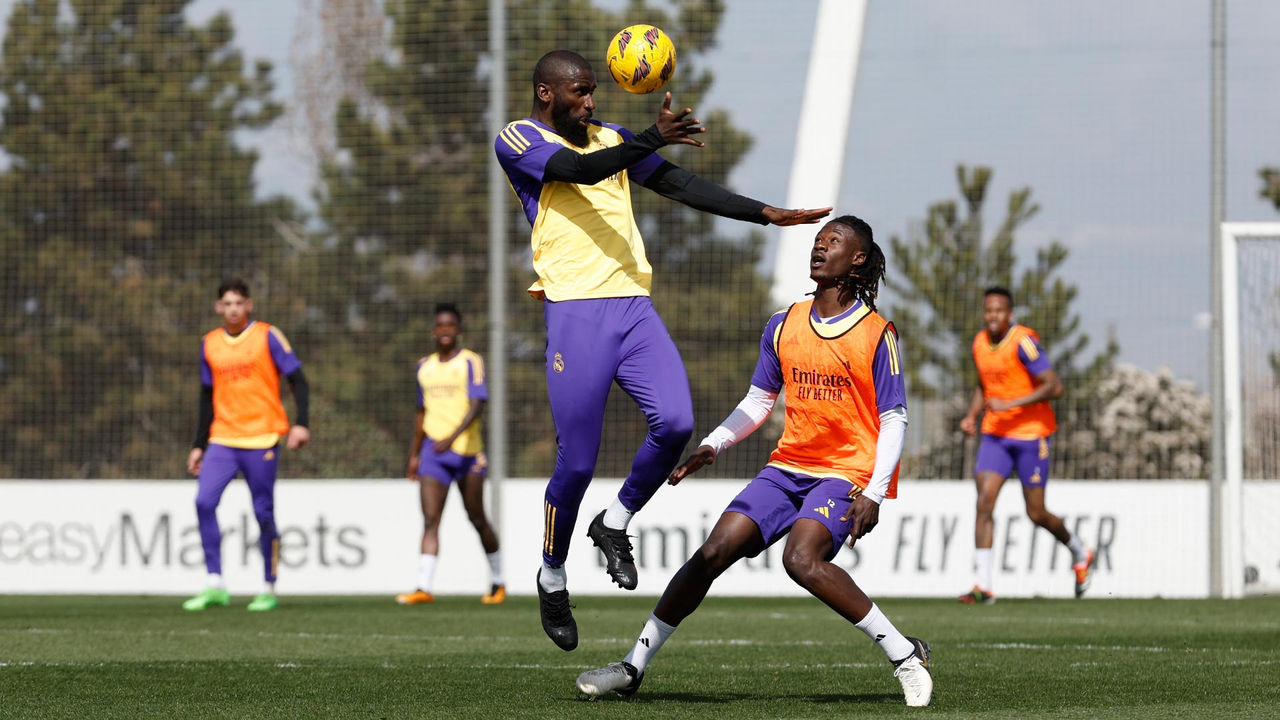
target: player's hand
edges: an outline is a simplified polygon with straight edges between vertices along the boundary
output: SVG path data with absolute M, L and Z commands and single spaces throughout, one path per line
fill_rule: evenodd
M 432 449 L 435 454 L 440 454 L 449 450 L 456 438 L 452 438 L 452 437 L 433 442 Z
M 830 214 L 833 208 L 829 207 L 814 209 L 786 209 L 767 206 L 761 212 L 771 225 L 788 226 L 804 224 L 813 224 Z
M 879 504 L 873 500 L 861 494 L 861 489 L 856 487 L 850 489 L 850 497 L 856 496 L 844 515 L 840 519 L 842 523 L 853 519 L 853 524 L 850 531 L 850 546 L 852 547 L 856 541 L 871 531 L 878 523 Z
M 1009 401 L 996 398 L 989 398 L 986 402 L 986 407 L 995 412 L 1002 412 L 1016 407 Z
M 680 466 L 675 469 L 669 477 L 668 484 L 674 486 L 686 477 L 704 467 L 713 464 L 716 456 L 715 450 L 707 445 L 702 445 L 696 449 L 692 455 Z
M 412 481 L 418 481 L 418 473 L 420 460 L 418 453 L 413 453 L 408 462 L 406 472 L 406 478 Z
M 191 449 L 186 462 L 187 471 L 194 476 L 198 476 L 202 463 L 202 458 L 204 453 L 203 449 L 197 447 Z
M 296 450 L 308 444 L 310 440 L 310 432 L 307 427 L 298 425 L 293 425 L 290 430 L 286 442 L 286 447 L 290 450 Z
M 669 144 L 685 144 L 703 148 L 705 143 L 689 136 L 705 132 L 706 128 L 700 125 L 700 120 L 690 117 L 693 110 L 687 107 L 677 112 L 671 110 L 672 94 L 668 91 L 659 112 L 656 125 L 665 142 Z
M 959 427 L 962 432 L 969 436 L 975 436 L 977 430 L 976 417 L 970 415 L 966 415 L 961 419 Z

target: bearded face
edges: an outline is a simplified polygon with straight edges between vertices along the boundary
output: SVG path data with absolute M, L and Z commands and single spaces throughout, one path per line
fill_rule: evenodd
M 592 115 L 592 110 L 578 99 L 572 96 L 567 102 L 560 93 L 555 93 L 551 103 L 550 112 L 554 130 L 560 135 L 575 145 L 584 148 L 588 143 L 588 121 Z

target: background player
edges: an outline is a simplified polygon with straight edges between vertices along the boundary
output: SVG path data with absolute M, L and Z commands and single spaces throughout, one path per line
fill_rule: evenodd
M 230 598 L 221 573 L 220 534 L 216 511 L 224 490 L 238 472 L 244 475 L 251 494 L 254 513 L 259 525 L 259 543 L 264 562 L 265 589 L 250 602 L 248 610 L 265 611 L 276 608 L 275 585 L 279 555 L 279 536 L 274 519 L 274 494 L 280 438 L 287 434 L 286 446 L 291 450 L 299 449 L 311 440 L 308 425 L 309 392 L 301 364 L 281 330 L 251 318 L 253 303 L 246 283 L 234 278 L 219 286 L 215 310 L 223 319 L 223 327 L 207 333 L 202 340 L 200 364 L 201 388 L 197 434 L 187 460 L 187 470 L 198 477 L 196 507 L 208 578 L 206 589 L 182 605 L 188 611 L 228 605 Z M 296 405 L 296 420 L 291 427 L 281 401 L 279 376 L 284 375 L 290 381 Z
M 498 538 L 484 513 L 483 484 L 486 471 L 480 418 L 488 397 L 483 360 L 477 353 L 459 346 L 462 323 L 461 313 L 454 304 L 440 304 L 436 308 L 433 332 L 437 351 L 419 361 L 416 374 L 418 395 L 412 446 L 406 474 L 409 479 L 419 482 L 424 531 L 421 542 L 418 589 L 396 596 L 399 604 L 433 603 L 432 582 L 439 549 L 439 525 L 449 486 L 457 481 L 471 523 L 478 533 L 490 566 L 492 588 L 480 600 L 485 604 L 503 603 L 506 595 L 502 577 Z
M 765 325 L 758 364 L 747 397 L 670 478 L 672 485 L 712 462 L 718 454 L 761 426 L 771 411 L 778 392 L 786 388 L 784 433 L 765 468 L 727 507 L 708 538 L 672 579 L 625 660 L 580 675 L 577 688 L 592 697 L 611 692 L 626 696 L 638 690 L 648 663 L 680 622 L 697 608 L 715 579 L 741 558 L 754 557 L 786 535 L 783 564 L 790 577 L 875 641 L 894 666 L 909 706 L 928 705 L 932 690 L 928 646 L 921 639 L 904 637 L 843 569 L 831 562 L 847 537 L 858 539 L 876 527 L 880 502 L 896 495 L 896 473 L 907 425 L 904 383 L 894 328 L 873 310 L 885 258 L 865 221 L 843 215 L 825 225 L 817 235 L 811 253 L 811 277 L 819 284 L 814 298 L 776 314 Z
M 978 332 L 971 347 L 979 378 L 968 411 L 961 421 L 960 430 L 971 436 L 977 434 L 977 416 L 985 410 L 975 470 L 978 495 L 975 527 L 974 588 L 958 598 L 963 603 L 994 603 L 992 576 L 994 523 L 993 512 L 999 491 L 1006 478 L 1015 470 L 1020 477 L 1028 518 L 1048 531 L 1072 551 L 1076 598 L 1087 590 L 1094 555 L 1066 527 L 1060 517 L 1046 510 L 1044 497 L 1050 464 L 1049 437 L 1056 429 L 1056 418 L 1048 401 L 1062 396 L 1064 386 L 1039 343 L 1036 331 L 1014 322 L 1012 294 L 1005 288 L 993 287 L 985 291 L 983 305 L 984 329 Z
M 559 49 L 542 56 L 533 72 L 533 108 L 529 117 L 509 123 L 495 140 L 495 150 L 532 227 L 533 266 L 539 277 L 529 292 L 543 301 L 547 331 L 546 376 L 558 444 L 556 465 L 545 492 L 543 563 L 537 576 L 543 629 L 558 646 L 568 651 L 577 646 L 577 627 L 570 610 L 564 564 L 583 495 L 595 471 L 608 390 L 614 381 L 636 401 L 648 419 L 649 432 L 616 499 L 590 523 L 588 534 L 605 555 L 609 576 L 621 587 L 634 590 L 638 579 L 626 531 L 632 515 L 646 504 L 678 461 L 692 431 L 692 404 L 687 376 L 680 355 L 649 299 L 652 271 L 631 209 L 631 179 L 664 196 L 717 215 L 763 224 L 791 225 L 816 222 L 831 210 L 785 210 L 731 193 L 664 160 L 654 152 L 666 144 L 704 145 L 692 136 L 705 131 L 689 108 L 672 113 L 668 92 L 654 125 L 639 134 L 593 119 L 596 79 L 589 63 L 579 54 Z

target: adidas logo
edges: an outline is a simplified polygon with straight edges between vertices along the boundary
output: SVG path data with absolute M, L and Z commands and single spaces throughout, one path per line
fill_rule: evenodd
M 879 643 L 883 641 L 883 640 L 886 636 L 883 634 L 877 634 L 875 638 L 875 642 Z
M 641 639 L 640 637 L 640 643 L 644 645 L 646 648 L 650 647 L 650 642 L 648 638 L 646 638 L 642 637 Z
M 825 506 L 821 506 L 813 509 L 814 511 L 822 515 L 826 518 L 830 519 L 829 509 Z

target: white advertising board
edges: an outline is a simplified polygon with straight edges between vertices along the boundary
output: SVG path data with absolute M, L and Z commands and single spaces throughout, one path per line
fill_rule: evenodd
M 194 481 L 0 481 L 0 593 L 187 594 L 203 586 L 204 565 L 194 512 Z M 282 480 L 276 488 L 276 522 L 281 531 L 280 594 L 390 594 L 414 587 L 421 525 L 417 485 L 404 480 Z M 1208 595 L 1207 487 L 1201 482 L 1078 482 L 1052 483 L 1047 504 L 1099 552 L 1091 597 L 1202 597 Z M 974 490 L 971 481 L 901 482 L 899 499 L 884 504 L 878 527 L 853 548 L 844 547 L 835 559 L 872 596 L 954 596 L 971 586 Z M 656 595 L 703 538 L 744 482 L 694 478 L 676 487 L 664 487 L 632 523 L 641 594 Z M 1002 597 L 1070 597 L 1073 591 L 1068 552 L 1026 518 L 1018 484 L 1007 484 L 996 507 L 995 590 Z M 532 594 L 541 551 L 543 481 L 509 480 L 502 485 L 500 534 L 508 589 L 515 594 Z M 443 594 L 481 594 L 488 589 L 488 565 L 456 493 L 452 493 L 444 514 L 435 590 Z M 262 565 L 247 487 L 239 480 L 228 488 L 220 508 L 224 572 L 233 594 L 254 594 L 261 586 Z M 577 595 L 621 593 L 604 574 L 602 558 L 584 534 L 588 522 L 616 493 L 620 480 L 600 479 L 592 483 L 582 506 L 568 562 L 570 590 Z M 728 595 L 803 595 L 781 568 L 781 543 L 759 557 L 742 562 L 720 578 L 711 592 Z M 1269 548 L 1271 572 L 1274 578 L 1276 548 Z

